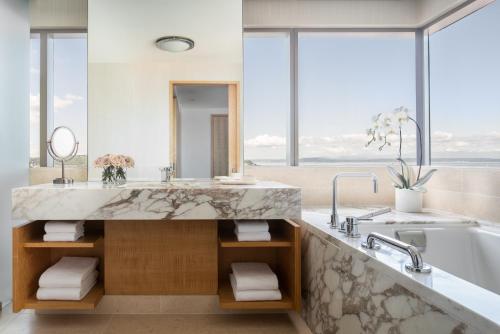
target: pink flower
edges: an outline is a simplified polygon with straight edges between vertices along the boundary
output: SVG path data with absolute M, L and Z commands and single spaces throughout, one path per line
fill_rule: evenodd
M 110 163 L 111 165 L 115 167 L 123 167 L 122 164 L 122 160 L 120 155 L 112 155 L 109 157 Z
M 129 156 L 124 156 L 125 162 L 126 163 L 124 163 L 127 168 L 133 168 L 135 166 L 135 162 L 134 162 L 133 158 L 132 158 Z

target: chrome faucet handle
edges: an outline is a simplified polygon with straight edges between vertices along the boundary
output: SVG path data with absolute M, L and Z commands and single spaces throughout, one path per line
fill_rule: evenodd
M 335 229 L 337 228 L 337 220 L 334 214 L 331 214 L 330 217 L 330 223 L 329 221 L 330 228 Z
M 348 216 L 347 218 L 346 216 L 345 227 L 345 232 L 347 237 L 354 238 L 358 238 L 362 236 L 359 232 L 358 227 L 358 220 L 356 217 L 352 216 Z

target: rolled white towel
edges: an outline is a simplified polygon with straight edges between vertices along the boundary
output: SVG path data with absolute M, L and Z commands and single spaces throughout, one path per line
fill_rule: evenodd
M 230 273 L 230 280 L 233 292 L 234 297 L 236 301 L 266 301 L 281 300 L 282 296 L 280 290 L 276 289 L 277 290 L 245 290 L 241 291 L 236 289 L 236 281 L 234 275 Z
M 236 282 L 237 291 L 252 290 L 277 290 L 279 287 L 277 276 L 270 268 L 268 264 L 264 263 L 245 262 L 247 263 L 240 262 L 242 263 L 232 263 L 231 266 Z
M 98 258 L 90 257 L 63 257 L 57 263 L 46 270 L 41 276 L 39 280 L 39 287 L 56 288 L 81 288 L 83 283 L 94 271 L 98 263 Z
M 271 240 L 271 236 L 269 232 L 238 232 L 237 233 L 236 228 L 234 232 L 237 237 L 238 241 L 269 241 Z
M 83 232 L 84 228 L 84 220 L 79 220 L 81 221 L 49 221 L 45 223 L 44 228 L 45 232 L 49 233 L 53 232 L 60 233 L 66 233 Z
M 269 230 L 269 225 L 267 221 L 263 220 L 236 220 L 235 222 L 236 230 L 238 233 L 255 232 L 268 232 Z
M 42 287 L 38 288 L 36 295 L 37 299 L 42 300 L 80 300 L 84 298 L 90 291 L 97 281 L 97 275 L 93 275 L 83 282 L 82 287 L 76 288 L 46 288 Z
M 43 236 L 43 240 L 46 242 L 57 241 L 68 241 L 73 242 L 71 241 L 76 241 L 81 238 L 84 234 L 83 231 L 81 232 L 61 233 L 52 232 L 48 233 L 47 233 Z

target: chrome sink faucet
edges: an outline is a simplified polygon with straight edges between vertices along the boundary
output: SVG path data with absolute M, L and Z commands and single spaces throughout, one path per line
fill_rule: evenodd
M 350 173 L 342 173 L 335 175 L 333 180 L 332 191 L 332 210 L 330 224 L 330 228 L 337 228 L 339 223 L 337 196 L 337 183 L 338 179 L 342 178 L 346 178 L 369 177 L 372 179 L 373 187 L 373 192 L 376 193 L 378 192 L 378 180 L 377 176 L 373 173 L 352 172 Z

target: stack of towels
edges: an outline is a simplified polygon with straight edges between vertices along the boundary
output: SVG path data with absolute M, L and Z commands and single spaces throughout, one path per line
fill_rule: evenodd
M 280 291 L 277 277 L 275 274 L 266 263 L 255 263 L 250 262 L 246 263 L 231 263 L 232 273 L 230 276 L 230 281 L 232 288 L 234 297 L 236 301 L 266 301 L 281 300 L 282 296 Z
M 84 236 L 84 221 L 82 220 L 80 221 L 75 221 L 71 222 L 63 221 L 50 221 L 46 223 L 44 227 L 45 233 L 43 237 L 43 241 L 75 241 Z
M 235 222 L 235 228 L 234 232 L 237 237 L 238 241 L 271 241 L 271 236 L 269 232 L 269 225 L 267 221 L 263 220 L 240 220 Z
M 98 272 L 96 269 L 98 262 L 98 258 L 88 257 L 63 257 L 60 261 L 46 270 L 41 276 L 39 280 L 39 287 L 36 294 L 37 299 L 42 300 L 79 300 L 83 299 L 97 282 Z

